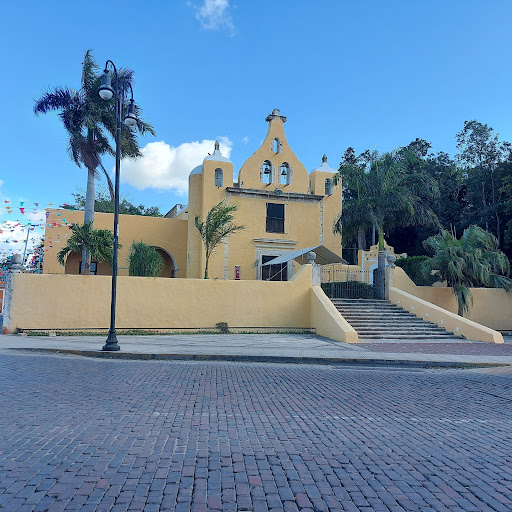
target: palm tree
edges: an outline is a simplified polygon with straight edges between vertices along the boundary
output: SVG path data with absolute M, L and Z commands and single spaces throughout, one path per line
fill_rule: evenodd
M 429 274 L 433 270 L 438 270 L 440 280 L 445 280 L 457 298 L 459 316 L 469 312 L 473 299 L 470 289 L 472 287 L 485 287 L 502 288 L 508 292 L 512 291 L 512 280 L 508 277 L 510 273 L 510 265 L 508 259 L 504 253 L 498 249 L 498 242 L 495 236 L 476 225 L 473 225 L 465 229 L 460 239 L 457 239 L 456 234 L 443 229 L 440 233 L 425 240 L 423 244 L 426 249 L 430 249 L 434 252 L 434 256 L 425 262 L 424 273 Z
M 70 253 L 83 253 L 85 251 L 89 253 L 93 259 L 100 261 L 107 261 L 112 265 L 113 243 L 113 235 L 112 231 L 103 229 L 99 230 L 93 229 L 91 222 L 82 224 L 71 224 L 71 235 L 67 241 L 66 246 L 57 253 L 57 259 L 60 264 L 64 266 Z M 90 271 L 90 264 L 82 265 L 81 272 L 82 275 L 88 275 Z
M 67 149 L 71 157 L 78 167 L 84 166 L 88 171 L 84 223 L 94 223 L 94 181 L 98 174 L 98 167 L 107 178 L 110 193 L 113 199 L 113 187 L 109 176 L 101 161 L 101 157 L 108 154 L 115 155 L 115 149 L 110 142 L 115 140 L 116 123 L 114 98 L 107 102 L 99 97 L 98 90 L 100 83 L 99 69 L 93 58 L 91 49 L 85 53 L 82 69 L 81 88 L 77 91 L 68 87 L 58 87 L 45 93 L 35 101 L 34 111 L 37 115 L 57 110 L 69 137 Z M 124 127 L 121 138 L 121 157 L 140 157 L 140 150 L 135 132 Z M 142 135 L 149 133 L 155 136 L 154 127 L 140 119 L 141 110 L 136 106 L 137 122 L 137 131 Z M 133 71 L 122 68 L 119 72 L 120 80 L 133 81 Z M 91 254 L 84 254 L 82 258 L 83 266 L 90 262 Z
M 245 226 L 233 224 L 233 214 L 239 207 L 235 204 L 228 205 L 226 201 L 222 201 L 211 208 L 208 213 L 204 222 L 200 222 L 198 216 L 195 217 L 195 225 L 198 230 L 206 252 L 205 268 L 204 279 L 208 279 L 208 267 L 210 256 L 214 253 L 217 246 L 229 235 L 241 230 L 245 229 Z
M 335 179 L 343 179 L 343 209 L 333 225 L 334 233 L 341 233 L 345 242 L 356 237 L 360 239 L 369 228 L 375 226 L 379 235 L 379 249 L 384 250 L 384 232 L 395 226 L 438 224 L 437 217 L 428 204 L 426 200 L 439 194 L 435 181 L 426 173 L 422 171 L 419 158 L 411 151 L 403 149 L 380 155 L 376 152 L 371 153 L 367 151 L 358 157 L 347 158 L 347 151 Z

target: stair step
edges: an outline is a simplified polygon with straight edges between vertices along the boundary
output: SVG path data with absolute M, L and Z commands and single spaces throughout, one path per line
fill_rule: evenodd
M 339 299 L 333 298 L 331 301 L 343 317 L 358 333 L 360 341 L 389 340 L 449 340 L 461 339 L 461 338 L 434 323 L 424 320 L 394 304 L 389 301 L 369 299 Z

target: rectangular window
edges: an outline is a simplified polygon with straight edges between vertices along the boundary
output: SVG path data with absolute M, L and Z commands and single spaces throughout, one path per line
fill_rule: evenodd
M 97 275 L 97 262 L 91 262 L 90 269 L 90 274 Z M 80 274 L 80 272 L 82 265 L 82 261 L 79 262 L 78 270 L 78 274 Z
M 273 281 L 287 281 L 288 274 L 287 271 L 288 264 L 286 263 L 275 265 L 263 265 L 266 263 L 277 257 L 275 256 L 262 255 L 262 280 Z
M 284 204 L 267 203 L 266 222 L 266 232 L 275 233 L 284 233 Z

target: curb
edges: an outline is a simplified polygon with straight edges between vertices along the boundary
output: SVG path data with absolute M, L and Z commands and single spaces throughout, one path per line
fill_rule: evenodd
M 218 354 L 152 354 L 120 352 L 109 352 L 85 350 L 38 348 L 9 348 L 5 350 L 38 353 L 65 354 L 96 358 L 128 360 L 185 361 L 208 362 L 224 362 L 265 363 L 322 365 L 341 366 L 345 365 L 354 366 L 389 367 L 404 367 L 430 369 L 434 368 L 463 369 L 510 366 L 506 363 L 473 363 L 461 362 L 378 359 L 346 358 L 291 357 L 287 356 L 241 355 L 228 354 L 224 355 Z

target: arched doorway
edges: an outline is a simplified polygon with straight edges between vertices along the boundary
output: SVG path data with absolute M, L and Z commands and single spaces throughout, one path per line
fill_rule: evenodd
M 160 248 L 161 247 L 153 246 L 156 250 L 162 257 L 164 261 L 164 266 L 159 276 L 160 277 L 175 278 L 177 270 L 175 261 L 173 256 L 164 249 Z

